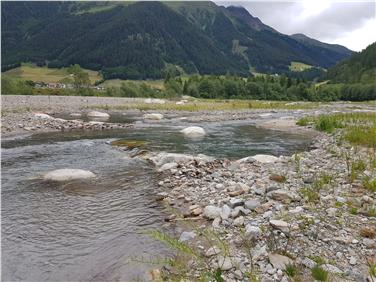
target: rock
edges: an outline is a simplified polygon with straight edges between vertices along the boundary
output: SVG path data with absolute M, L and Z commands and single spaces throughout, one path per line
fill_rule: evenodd
M 287 222 L 280 220 L 270 220 L 269 222 L 272 227 L 281 231 L 285 233 L 289 232 L 289 224 Z
M 218 217 L 220 217 L 222 209 L 218 207 L 210 205 L 206 206 L 204 209 L 203 216 L 209 219 L 214 219 Z
M 192 239 L 196 237 L 196 233 L 193 231 L 189 232 L 185 231 L 181 233 L 179 240 L 181 242 L 187 241 Z
M 290 210 L 289 211 L 290 214 L 299 214 L 303 212 L 304 211 L 303 207 L 299 206 L 295 208 Z
M 268 247 L 266 245 L 260 246 L 261 245 L 256 245 L 253 250 L 252 254 L 252 258 L 254 261 L 258 261 L 258 260 L 262 259 L 268 255 L 266 248 Z
M 221 210 L 220 215 L 220 217 L 223 219 L 221 220 L 226 220 L 230 217 L 231 213 L 231 209 L 228 205 L 224 205 Z
M 267 194 L 268 197 L 274 200 L 280 201 L 284 203 L 289 203 L 294 200 L 294 195 L 292 192 L 280 189 L 278 190 L 272 191 L 268 193 Z
M 150 113 L 148 114 L 144 114 L 143 117 L 144 119 L 155 120 L 159 120 L 163 119 L 164 116 L 162 114 L 154 113 Z
M 93 118 L 107 119 L 111 116 L 109 114 L 102 112 L 96 111 L 92 111 L 88 113 L 87 116 Z
M 357 259 L 354 257 L 350 257 L 349 263 L 352 265 L 356 265 L 357 263 Z
M 312 269 L 313 268 L 316 266 L 316 262 L 306 257 L 302 260 L 301 264 L 308 268 Z
M 44 113 L 34 113 L 34 117 L 41 119 L 52 119 L 54 118 L 49 115 Z
M 201 127 L 195 126 L 190 126 L 192 127 L 188 127 L 180 131 L 182 133 L 187 137 L 194 138 L 202 137 L 206 135 L 206 134 L 205 130 Z
M 218 256 L 218 266 L 221 270 L 226 271 L 231 269 L 232 267 L 233 269 L 233 265 L 230 257 L 228 257 Z
M 246 227 L 246 229 L 245 234 L 251 238 L 254 239 L 256 239 L 260 237 L 262 233 L 262 231 L 259 227 L 250 225 L 251 224 L 247 224 Z
M 230 199 L 230 201 L 228 203 L 231 208 L 236 208 L 234 207 L 242 206 L 244 205 L 244 201 L 243 199 L 233 198 L 234 199 Z
M 323 269 L 331 273 L 338 274 L 342 274 L 343 272 L 337 267 L 330 264 L 325 264 L 321 266 Z
M 250 157 L 256 161 L 260 162 L 261 163 L 274 163 L 278 161 L 279 159 L 280 158 L 271 155 L 257 154 L 257 155 Z
M 214 219 L 212 225 L 213 229 L 214 227 L 215 229 L 220 227 L 221 219 L 222 218 L 218 217 Z
M 275 253 L 274 254 L 270 254 L 268 255 L 269 261 L 273 266 L 274 268 L 278 269 L 285 270 L 287 264 L 293 264 L 293 261 L 289 258 L 285 256 Z
M 326 211 L 329 216 L 334 217 L 336 216 L 337 209 L 335 208 L 328 208 Z
M 89 171 L 80 169 L 60 169 L 52 171 L 44 175 L 44 180 L 59 181 L 67 181 L 72 180 L 83 179 L 94 178 L 95 174 Z
M 73 117 L 80 117 L 83 115 L 80 113 L 71 113 L 70 116 Z
M 169 163 L 167 163 L 162 166 L 158 169 L 158 172 L 162 172 L 168 170 L 174 169 L 178 167 L 178 164 L 173 162 Z
M 237 218 L 236 218 L 233 223 L 234 226 L 239 226 L 237 227 L 242 226 L 244 225 L 244 218 L 245 217 L 241 216 Z
M 206 251 L 205 256 L 208 257 L 209 257 L 220 254 L 221 250 L 216 246 L 214 246 L 210 248 Z
M 214 160 L 214 158 L 206 156 L 202 154 L 195 156 L 183 154 L 175 153 L 169 153 L 161 152 L 149 158 L 149 160 L 155 164 L 156 166 L 160 167 L 167 163 L 172 163 L 172 162 L 180 164 L 183 164 L 191 161 L 204 162 L 202 163 L 210 162 Z

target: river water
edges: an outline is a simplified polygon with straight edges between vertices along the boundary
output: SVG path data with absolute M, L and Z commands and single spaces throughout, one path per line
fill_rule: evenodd
M 209 134 L 201 140 L 187 140 L 178 131 L 188 124 L 180 123 L 175 124 L 150 122 L 137 124 L 135 128 L 131 129 L 97 132 L 76 132 L 36 134 L 23 139 L 5 140 L 2 144 L 2 281 L 130 281 L 143 278 L 148 269 L 154 267 L 140 261 L 169 255 L 171 251 L 145 234 L 146 230 L 161 229 L 165 215 L 163 209 L 154 199 L 157 177 L 152 168 L 144 161 L 127 157 L 127 153 L 109 145 L 108 141 L 120 138 L 148 141 L 144 148 L 149 150 L 188 153 L 201 153 L 217 157 L 235 159 L 259 153 L 264 153 L 276 155 L 293 153 L 307 148 L 310 142 L 309 138 L 302 135 L 259 129 L 246 122 L 200 123 Z M 93 171 L 97 176 L 96 180 L 62 183 L 44 182 L 40 177 L 43 173 L 60 168 L 78 168 Z

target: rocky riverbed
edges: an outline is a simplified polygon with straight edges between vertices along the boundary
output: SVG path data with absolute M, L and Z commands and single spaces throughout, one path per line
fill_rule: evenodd
M 168 211 L 174 210 L 166 219 L 166 224 L 177 231 L 177 239 L 187 244 L 192 251 L 190 259 L 184 262 L 188 266 L 184 274 L 177 267 L 166 266 L 159 274 L 170 277 L 186 275 L 189 280 L 197 280 L 204 272 L 215 273 L 220 268 L 219 274 L 227 281 L 252 281 L 256 277 L 263 281 L 310 281 L 329 278 L 335 281 L 373 281 L 369 270 L 376 265 L 375 250 L 376 246 L 375 193 L 365 188 L 360 178 L 351 174 L 351 165 L 361 159 L 365 164 L 362 174 L 372 180 L 376 175 L 371 163 L 375 157 L 372 151 L 341 142 L 339 137 L 315 132 L 311 129 L 297 126 L 295 121 L 302 116 L 355 111 L 373 111 L 374 107 L 366 105 L 333 104 L 314 109 L 298 109 L 284 110 L 258 109 L 192 112 L 152 110 L 144 111 L 115 109 L 121 103 L 140 103 L 139 99 L 83 97 L 42 97 L 8 96 L 2 99 L 2 137 L 44 131 L 99 130 L 121 129 L 133 126 L 134 122 L 110 122 L 109 117 L 114 113 L 127 115 L 131 112 L 140 118 L 139 122 L 172 123 L 183 120 L 193 123 L 235 120 L 247 120 L 259 127 L 316 135 L 310 150 L 295 155 L 278 157 L 265 155 L 250 156 L 239 160 L 217 159 L 203 155 L 189 155 L 154 152 L 132 152 L 132 157 L 146 159 L 154 165 L 160 177 L 157 200 L 167 207 Z M 58 117 L 62 113 L 68 115 L 69 119 Z
M 312 273 L 324 270 L 332 281 L 373 281 L 370 275 L 370 265 L 375 265 L 376 231 L 375 206 L 376 200 L 374 192 L 366 190 L 359 180 L 348 181 L 349 172 L 344 154 L 355 159 L 369 160 L 369 151 L 365 149 L 355 149 L 350 146 L 338 146 L 335 138 L 321 133 L 315 140 L 310 151 L 291 156 L 274 157 L 261 155 L 234 161 L 214 159 L 206 156 L 188 156 L 162 153 L 154 156 L 143 156 L 155 164 L 160 174 L 160 192 L 157 200 L 161 200 L 166 206 L 179 210 L 166 219 L 172 225 L 183 220 L 195 223 L 181 230 L 181 224 L 176 225 L 181 234 L 179 239 L 195 249 L 206 261 L 205 267 L 195 259 L 190 259 L 188 270 L 190 279 L 198 279 L 206 267 L 214 273 L 218 267 L 222 270 L 225 281 L 249 281 L 253 277 L 257 277 L 262 281 L 290 281 L 292 275 L 299 281 L 313 281 Z M 365 172 L 371 179 L 376 177 L 375 170 L 366 170 Z M 165 268 L 165 274 L 169 276 L 174 274 L 174 268 Z M 295 270 L 294 274 L 287 275 L 286 267 Z M 208 239 L 208 231 L 217 235 Z

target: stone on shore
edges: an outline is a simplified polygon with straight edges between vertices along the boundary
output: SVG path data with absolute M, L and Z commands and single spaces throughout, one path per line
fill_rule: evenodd
M 279 159 L 280 158 L 270 155 L 258 154 L 251 157 L 251 158 L 261 163 L 274 163 L 278 161 Z
M 51 171 L 44 175 L 43 179 L 45 180 L 58 181 L 65 181 L 81 179 L 85 179 L 94 178 L 95 174 L 89 171 L 80 169 L 59 169 L 57 170 Z
M 280 220 L 270 220 L 269 222 L 272 227 L 285 233 L 289 232 L 289 224 L 287 222 Z
M 180 131 L 187 137 L 192 138 L 196 138 L 205 136 L 206 134 L 205 130 L 201 127 L 195 126 L 190 126 L 192 127 L 188 127 Z
M 220 217 L 222 209 L 218 207 L 210 205 L 204 208 L 204 213 L 203 213 L 206 218 L 210 219 L 214 219 L 218 217 Z
M 275 254 L 270 254 L 268 255 L 269 261 L 273 266 L 274 268 L 278 269 L 285 270 L 286 266 L 286 265 L 293 264 L 293 261 L 289 258 L 285 256 L 279 254 L 273 253 Z
M 42 119 L 52 119 L 54 118 L 49 115 L 44 113 L 34 113 L 34 117 Z

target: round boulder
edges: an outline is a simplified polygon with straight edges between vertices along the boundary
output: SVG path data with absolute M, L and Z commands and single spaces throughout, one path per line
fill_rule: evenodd
M 85 179 L 94 178 L 95 174 L 89 171 L 80 169 L 59 169 L 57 170 L 51 171 L 45 174 L 43 178 L 44 180 L 57 181 L 65 181 L 81 179 Z
M 144 114 L 143 118 L 145 119 L 154 120 L 159 120 L 163 119 L 163 115 L 161 114 L 155 113 L 152 113 L 148 114 Z
M 201 127 L 195 126 L 190 126 L 192 127 L 188 127 L 180 131 L 187 137 L 193 138 L 202 137 L 206 135 L 206 134 L 205 130 Z
M 87 116 L 91 118 L 94 118 L 107 119 L 111 116 L 110 115 L 106 113 L 97 111 L 92 111 L 88 113 Z

